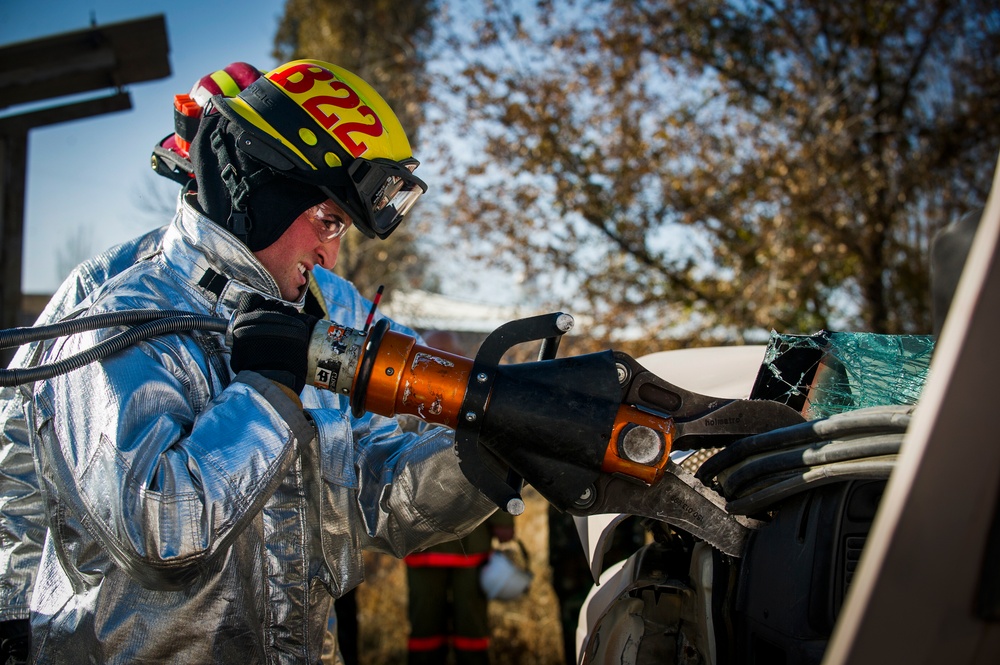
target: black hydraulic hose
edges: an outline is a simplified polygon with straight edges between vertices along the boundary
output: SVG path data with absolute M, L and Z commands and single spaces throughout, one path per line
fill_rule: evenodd
M 783 475 L 782 479 L 745 496 L 727 503 L 726 510 L 732 514 L 749 515 L 756 514 L 785 499 L 798 493 L 826 484 L 858 479 L 888 479 L 895 466 L 895 455 L 886 457 L 855 461 L 841 462 L 815 467 L 790 477 Z
M 0 331 L 0 349 L 15 347 L 37 341 L 74 334 L 90 330 L 127 325 L 136 325 L 159 319 L 190 314 L 182 310 L 136 309 L 110 312 L 77 318 L 46 325 L 14 328 Z
M 825 440 L 841 439 L 871 434 L 880 434 L 905 431 L 908 427 L 913 406 L 877 406 L 838 414 L 822 419 L 802 423 L 747 437 L 732 443 L 704 463 L 694 475 L 706 485 L 722 471 L 751 456 Z
M 0 370 L 0 386 L 7 387 L 45 380 L 60 375 L 119 352 L 132 345 L 151 337 L 175 332 L 195 330 L 223 333 L 227 331 L 229 321 L 223 318 L 185 313 L 181 315 L 162 318 L 144 323 L 128 329 L 105 340 L 82 352 L 50 364 L 32 367 Z
M 889 434 L 863 437 L 847 440 L 839 440 L 800 447 L 793 450 L 776 452 L 746 460 L 718 474 L 723 493 L 727 498 L 738 495 L 761 478 L 781 472 L 845 461 L 863 459 L 898 454 L 905 433 Z

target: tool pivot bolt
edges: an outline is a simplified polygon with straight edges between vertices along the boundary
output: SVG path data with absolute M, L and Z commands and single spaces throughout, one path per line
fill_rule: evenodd
M 625 430 L 620 441 L 620 451 L 625 458 L 631 461 L 642 464 L 652 464 L 661 458 L 664 447 L 664 439 L 660 433 L 649 427 L 638 425 Z
M 576 499 L 574 503 L 577 508 L 584 509 L 592 505 L 596 499 L 596 491 L 594 487 L 590 486 L 584 490 L 580 497 Z

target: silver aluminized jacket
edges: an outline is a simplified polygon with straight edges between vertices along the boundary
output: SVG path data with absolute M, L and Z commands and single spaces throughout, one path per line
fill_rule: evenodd
M 37 385 L 28 424 L 46 504 L 49 527 L 31 606 L 34 659 L 40 663 L 318 663 L 332 599 L 363 580 L 362 548 L 370 548 L 402 556 L 415 549 L 466 533 L 493 511 L 491 505 L 460 473 L 448 429 L 431 428 L 421 435 L 403 433 L 395 420 L 372 415 L 350 419 L 345 398 L 307 387 L 302 394 L 305 413 L 277 387 L 251 371 L 233 377 L 228 367 L 228 350 L 221 335 L 196 333 L 163 336 L 140 343 L 102 361 Z M 229 234 L 185 205 L 162 239 L 161 251 L 110 280 L 90 298 L 87 313 L 142 308 L 182 309 L 228 318 L 241 295 L 249 290 L 277 298 L 277 286 L 248 250 Z M 74 353 L 111 334 L 106 331 L 58 341 L 46 355 L 45 362 Z M 198 284 L 209 269 L 229 278 L 219 296 Z

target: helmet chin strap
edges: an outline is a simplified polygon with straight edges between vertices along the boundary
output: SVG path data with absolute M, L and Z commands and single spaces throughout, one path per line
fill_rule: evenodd
M 230 194 L 232 209 L 226 224 L 227 229 L 244 244 L 249 245 L 249 235 L 253 225 L 246 202 L 250 192 L 277 177 L 271 169 L 264 167 L 244 177 L 240 177 L 235 166 L 235 162 L 222 136 L 222 127 L 221 122 L 212 133 L 211 145 L 219 164 L 224 165 L 220 174 L 222 180 Z

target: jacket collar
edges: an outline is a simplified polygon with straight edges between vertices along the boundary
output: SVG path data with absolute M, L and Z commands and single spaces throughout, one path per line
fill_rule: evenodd
M 248 248 L 234 236 L 200 212 L 192 203 L 195 194 L 182 194 L 178 211 L 163 240 L 164 257 L 170 265 L 214 305 L 215 315 L 227 315 L 235 309 L 243 293 L 257 293 L 300 310 L 305 298 L 293 303 L 283 300 L 276 282 Z M 217 276 L 209 289 L 209 283 L 212 272 Z

